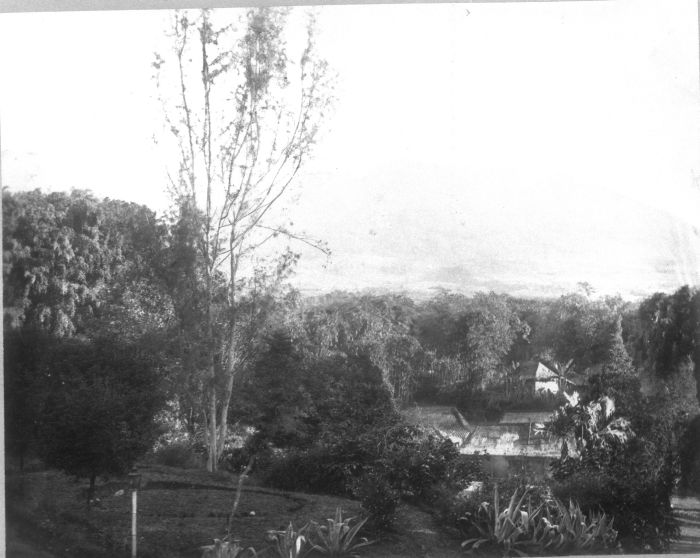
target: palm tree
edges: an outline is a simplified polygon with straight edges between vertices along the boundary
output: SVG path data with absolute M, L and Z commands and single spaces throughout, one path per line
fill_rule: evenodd
M 566 389 L 567 384 L 574 384 L 568 377 L 573 370 L 574 359 L 571 359 L 567 362 L 565 364 L 559 361 L 553 359 L 546 364 L 550 364 L 550 368 L 554 373 L 557 378 L 560 390 Z

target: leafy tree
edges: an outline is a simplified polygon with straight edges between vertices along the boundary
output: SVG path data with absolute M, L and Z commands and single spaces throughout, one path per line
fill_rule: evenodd
M 466 311 L 469 305 L 469 299 L 463 295 L 445 291 L 440 293 L 420 306 L 412 328 L 414 333 L 426 350 L 434 351 L 438 358 L 446 356 L 455 356 L 457 351 L 455 345 L 458 335 L 456 329 L 456 323 L 460 314 Z
M 591 366 L 603 363 L 607 356 L 611 328 L 617 318 L 627 307 L 620 297 L 606 297 L 599 299 L 593 299 L 577 293 L 562 296 L 547 307 L 544 319 L 534 333 L 532 340 L 536 350 L 552 349 L 554 359 L 562 363 L 573 359 L 577 369 L 585 369 Z
M 6 330 L 4 334 L 4 394 L 5 444 L 7 455 L 19 457 L 20 469 L 24 467 L 24 459 L 32 445 L 36 441 L 40 404 L 46 392 L 46 386 L 37 372 L 45 352 L 51 348 L 51 338 L 39 330 Z
M 3 292 L 5 307 L 4 333 L 6 341 L 5 366 L 5 416 L 8 426 L 8 450 L 18 454 L 21 463 L 28 449 L 42 451 L 42 442 L 35 444 L 46 398 L 56 388 L 45 371 L 49 361 L 46 354 L 56 354 L 59 339 L 80 338 L 85 342 L 91 338 L 105 337 L 129 345 L 137 343 L 150 345 L 150 358 L 154 359 L 159 351 L 161 333 L 167 325 L 169 314 L 168 299 L 153 275 L 153 262 L 160 250 L 161 230 L 153 212 L 143 206 L 108 199 L 99 201 L 88 192 L 54 193 L 45 194 L 38 190 L 30 192 L 3 192 Z
M 252 423 L 258 429 L 260 437 L 270 441 L 279 447 L 298 445 L 308 440 L 308 430 L 305 422 L 314 412 L 314 404 L 304 386 L 304 366 L 301 355 L 295 350 L 291 337 L 285 331 L 276 331 L 266 339 L 266 348 L 261 351 L 248 382 L 239 395 L 242 400 L 239 408 L 245 405 L 252 407 L 252 412 L 247 421 Z
M 388 371 L 388 381 L 392 388 L 392 393 L 395 400 L 403 404 L 408 403 L 413 394 L 417 377 L 420 372 L 424 360 L 422 347 L 416 338 L 408 334 L 390 336 L 384 344 L 384 361 L 382 368 Z
M 443 292 L 422 306 L 414 322 L 413 332 L 426 350 L 426 356 L 430 359 L 425 364 L 425 370 L 439 379 L 443 387 L 454 387 L 458 382 L 466 392 L 479 391 L 504 379 L 515 355 L 514 348 L 516 343 L 527 343 L 530 326 L 519 318 L 512 300 L 508 296 L 491 293 L 478 293 L 472 298 Z
M 39 431 L 41 454 L 47 464 L 75 475 L 89 478 L 88 505 L 94 493 L 95 482 L 98 475 L 124 474 L 151 445 L 156 435 L 153 418 L 162 403 L 157 367 L 151 356 L 148 346 L 126 345 L 122 342 L 103 340 L 88 342 L 76 339 L 59 342 L 41 360 L 39 369 L 33 372 L 46 384 L 46 394 L 41 406 Z
M 670 500 L 677 474 L 678 433 L 676 427 L 678 415 L 671 403 L 671 396 L 662 393 L 648 399 L 642 396 L 637 378 L 628 378 L 624 400 L 620 406 L 616 401 L 594 389 L 591 396 L 579 400 L 577 396 L 572 397 L 568 404 L 559 409 L 551 427 L 555 434 L 565 439 L 561 458 L 553 461 L 554 493 L 560 498 L 577 500 L 586 511 L 602 511 L 615 517 L 615 525 L 625 550 L 640 551 L 644 549 L 663 550 L 678 532 L 677 523 L 673 516 Z M 617 379 L 626 379 L 619 374 Z
M 651 373 L 649 378 L 655 390 L 666 398 L 667 412 L 674 414 L 676 427 L 685 427 L 685 432 L 680 437 L 680 457 L 682 472 L 681 484 L 685 487 L 697 488 L 697 472 L 700 467 L 700 451 L 694 442 L 697 438 L 698 426 L 698 402 L 700 398 L 700 305 L 700 292 L 685 285 L 672 294 L 657 293 L 642 302 L 637 316 L 638 334 L 636 340 L 637 354 L 642 368 Z M 694 400 L 690 400 L 688 395 L 694 391 Z
M 58 337 L 69 337 L 76 334 L 93 335 L 98 328 L 106 327 L 104 334 L 124 333 L 136 336 L 149 326 L 144 323 L 140 331 L 124 332 L 124 324 L 135 325 L 145 319 L 144 310 L 148 301 L 153 304 L 148 313 L 152 328 L 162 325 L 163 305 L 155 284 L 149 284 L 152 259 L 159 250 L 159 229 L 154 213 L 145 207 L 112 200 L 99 201 L 88 192 L 54 193 L 45 194 L 37 191 L 15 193 L 3 191 L 3 290 L 6 327 L 39 328 Z
M 628 353 L 624 343 L 622 332 L 622 317 L 618 316 L 613 329 L 610 335 L 609 347 L 608 347 L 606 360 L 603 366 L 603 370 L 604 374 L 612 374 L 631 375 L 635 373 L 631 357 Z
M 700 375 L 698 371 L 698 362 L 700 362 L 700 345 L 697 340 L 700 333 L 700 293 L 684 285 L 672 295 L 657 293 L 642 303 L 639 310 L 641 326 L 641 334 L 638 342 L 643 362 L 659 377 L 668 377 L 686 360 L 691 359 L 695 364 L 696 378 Z
M 320 304 L 314 304 L 304 310 L 301 327 L 306 351 L 318 357 L 339 354 L 351 356 L 366 356 L 381 370 L 384 383 L 397 402 L 406 403 L 411 396 L 415 379 L 423 363 L 423 351 L 421 345 L 410 332 L 412 321 L 415 311 L 413 302 L 405 297 L 393 295 L 371 295 L 355 296 L 344 293 L 336 293 Z
M 109 278 L 109 258 L 100 244 L 99 213 L 96 200 L 84 192 L 74 192 L 69 196 L 59 193 L 46 196 L 38 191 L 15 194 L 3 192 L 4 305 L 12 311 L 14 323 L 40 327 L 58 336 L 72 336 L 80 325 L 81 318 L 95 309 L 100 283 Z
M 220 23 L 217 14 L 209 11 L 176 13 L 172 30 L 173 49 L 169 56 L 158 55 L 153 63 L 165 107 L 165 126 L 170 139 L 162 138 L 175 153 L 173 169 L 169 176 L 173 201 L 190 220 L 189 241 L 193 258 L 187 272 L 195 283 L 203 342 L 201 346 L 202 358 L 191 371 L 201 377 L 202 402 L 209 435 L 208 469 L 215 469 L 226 437 L 229 409 L 235 381 L 243 368 L 238 302 L 243 290 L 240 279 L 251 269 L 250 262 L 266 243 L 281 236 L 320 246 L 274 218 L 275 209 L 284 198 L 312 147 L 330 102 L 327 64 L 315 54 L 313 20 L 309 22 L 307 40 L 296 60 L 286 42 L 287 9 L 258 8 L 243 12 L 238 22 Z M 288 255 L 282 259 L 286 265 L 295 258 Z
M 468 310 L 460 315 L 456 324 L 457 345 L 460 357 L 466 365 L 467 382 L 472 388 L 483 389 L 491 382 L 500 379 L 503 366 L 508 365 L 506 359 L 516 338 L 521 325 L 519 319 L 510 306 L 507 298 L 493 293 L 486 294 L 478 293 L 473 299 Z

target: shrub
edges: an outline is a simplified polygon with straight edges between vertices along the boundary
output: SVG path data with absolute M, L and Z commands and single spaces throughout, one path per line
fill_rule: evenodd
M 450 440 L 415 427 L 399 423 L 387 427 L 375 428 L 350 436 L 342 437 L 328 434 L 315 445 L 307 449 L 277 450 L 261 460 L 258 466 L 258 473 L 265 484 L 281 489 L 343 495 L 353 495 L 353 490 L 361 476 L 371 470 L 382 477 L 403 497 L 415 500 L 430 501 L 432 489 L 450 473 L 452 465 L 459 456 L 458 450 Z
M 660 397 L 644 401 L 638 393 L 636 399 L 629 396 L 625 400 L 631 421 L 617 415 L 608 396 L 587 403 L 579 402 L 558 411 L 555 426 L 563 426 L 563 432 L 574 432 L 577 452 L 553 461 L 552 470 L 555 481 L 552 486 L 555 495 L 560 498 L 577 500 L 585 512 L 602 511 L 615 518 L 621 544 L 628 551 L 652 550 L 659 552 L 666 550 L 670 542 L 679 532 L 671 507 L 671 497 L 677 473 L 676 440 L 676 416 L 672 402 Z
M 685 491 L 696 493 L 700 493 L 700 414 L 688 422 L 680 442 L 680 456 L 681 479 L 680 488 Z
M 201 547 L 203 551 L 202 558 L 232 558 L 257 557 L 257 553 L 254 548 L 250 547 L 246 548 L 239 546 L 237 542 L 223 541 L 219 539 L 215 539 L 214 544 Z
M 500 401 L 493 399 L 489 399 L 484 409 L 484 417 L 487 422 L 498 423 L 503 417 L 505 412 L 504 406 Z
M 461 490 L 456 493 L 453 489 L 443 485 L 435 489 L 432 504 L 434 513 L 440 524 L 443 528 L 457 536 L 463 535 L 465 526 L 465 518 L 473 516 L 477 511 L 480 505 L 484 500 L 485 493 L 483 482 Z
M 427 434 L 419 428 L 413 426 L 399 425 L 387 431 L 379 458 L 375 464 L 375 469 L 383 474 L 392 487 L 398 490 L 403 497 L 418 500 L 430 500 L 430 493 L 437 483 L 446 478 L 451 467 L 459 455 L 457 448 L 449 439 L 431 433 Z
M 493 494 L 498 485 L 499 506 L 502 510 L 509 505 L 508 495 L 517 492 L 528 492 L 528 502 L 537 507 L 551 500 L 551 490 L 545 485 L 526 475 L 517 474 L 511 475 L 506 479 L 495 480 L 481 470 L 480 464 L 477 460 L 473 475 L 469 477 L 470 483 L 443 483 L 437 491 L 433 505 L 436 515 L 442 525 L 455 532 L 464 534 L 468 524 L 464 518 L 473 517 L 489 494 Z
M 604 515 L 591 514 L 587 516 L 578 505 L 571 502 L 568 507 L 555 498 L 534 507 L 526 489 L 519 498 L 519 489 L 513 493 L 507 506 L 501 507 L 498 486 L 494 490 L 493 503 L 483 502 L 475 514 L 466 517 L 477 535 L 462 542 L 462 547 L 473 553 L 487 549 L 490 555 L 497 551 L 503 556 L 526 556 L 529 552 L 535 555 L 556 554 L 554 555 L 586 553 L 609 549 L 614 546 L 617 533 L 612 527 L 612 522 Z
M 224 469 L 235 474 L 240 474 L 247 466 L 251 457 L 251 451 L 246 447 L 225 448 L 219 462 L 219 466 Z
M 362 527 L 366 524 L 367 519 L 356 522 L 354 526 L 350 526 L 353 518 L 342 519 L 342 510 L 337 507 L 335 517 L 327 519 L 327 524 L 323 526 L 312 522 L 313 532 L 313 549 L 332 558 L 358 557 L 357 550 L 372 543 L 365 538 L 356 541 L 355 538 Z
M 658 552 L 665 550 L 670 540 L 678 535 L 678 528 L 671 509 L 669 497 L 670 489 L 641 474 L 635 474 L 631 467 L 626 474 L 621 470 L 604 472 L 578 471 L 568 476 L 563 480 L 553 482 L 552 489 L 555 496 L 563 500 L 576 499 L 586 513 L 602 510 L 614 518 L 620 541 L 624 548 L 631 551 L 653 550 Z
M 202 467 L 202 458 L 194 450 L 191 444 L 187 442 L 182 441 L 178 442 L 174 442 L 168 445 L 157 448 L 154 453 L 154 461 L 159 464 L 172 467 L 176 467 L 186 469 L 193 469 Z
M 472 455 L 458 455 L 449 465 L 444 481 L 447 485 L 459 490 L 469 487 L 472 482 L 479 481 L 485 481 L 488 475 L 484 468 L 482 457 L 478 452 Z
M 282 531 L 268 531 L 268 538 L 272 544 L 273 553 L 279 558 L 300 558 L 308 554 L 311 549 L 311 545 L 307 536 L 310 526 L 308 523 L 297 531 L 294 528 L 293 524 L 290 522 L 286 530 Z
M 356 495 L 360 498 L 363 508 L 367 515 L 367 525 L 371 530 L 380 531 L 385 531 L 390 529 L 393 525 L 396 514 L 396 509 L 400 500 L 400 493 L 389 484 L 386 479 L 374 472 L 369 472 L 361 478 L 356 488 Z
M 272 452 L 268 452 L 258 465 L 259 474 L 264 484 L 283 490 L 301 491 L 340 495 L 351 495 L 351 487 L 356 478 L 361 474 L 365 463 L 352 452 L 344 453 L 337 447 L 325 447 L 321 446 L 305 450 L 295 450 Z
M 101 339 L 90 341 L 71 339 L 60 341 L 49 354 L 43 355 L 45 361 L 36 372 L 44 380 L 45 398 L 41 406 L 39 435 L 41 457 L 47 465 L 77 476 L 89 478 L 88 505 L 94 491 L 96 476 L 123 474 L 152 447 L 156 436 L 154 418 L 162 402 L 156 358 L 145 345 L 131 344 L 112 339 Z

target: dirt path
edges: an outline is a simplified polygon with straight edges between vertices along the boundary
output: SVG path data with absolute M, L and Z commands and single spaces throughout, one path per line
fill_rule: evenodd
M 672 499 L 672 504 L 674 511 L 674 515 L 679 519 L 681 528 L 681 537 L 671 545 L 670 552 L 675 553 L 691 554 L 700 555 L 700 498 L 694 497 L 682 497 L 674 496 Z

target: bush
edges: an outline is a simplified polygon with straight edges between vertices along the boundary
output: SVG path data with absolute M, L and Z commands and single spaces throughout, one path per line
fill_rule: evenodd
M 235 474 L 239 474 L 243 472 L 249 464 L 252 457 L 255 456 L 255 460 L 253 463 L 253 471 L 259 470 L 261 465 L 269 462 L 269 456 L 266 455 L 266 450 L 256 449 L 249 444 L 247 444 L 242 447 L 225 447 L 223 452 L 219 460 L 219 467 Z
M 270 453 L 258 461 L 258 472 L 262 482 L 266 485 L 283 490 L 336 494 L 342 494 L 344 483 L 343 479 L 333 475 L 324 475 L 324 463 L 328 459 L 318 451 L 296 451 L 292 450 L 276 453 Z
M 358 533 L 366 523 L 367 519 L 356 522 L 351 527 L 352 518 L 343 519 L 341 508 L 336 508 L 335 518 L 327 518 L 325 526 L 312 521 L 312 534 L 311 541 L 313 549 L 332 558 L 341 558 L 356 557 L 357 550 L 373 543 L 365 538 L 355 540 Z
M 492 556 L 496 551 L 505 556 L 526 556 L 530 553 L 539 556 L 549 554 L 557 555 L 590 553 L 613 548 L 618 534 L 612 527 L 612 523 L 606 515 L 592 514 L 586 515 L 577 504 L 570 502 L 568 507 L 555 498 L 534 506 L 528 491 L 514 491 L 507 505 L 502 506 L 498 487 L 494 487 L 493 503 L 483 502 L 475 513 L 466 517 L 475 534 L 463 542 L 462 546 L 470 552 L 486 550 Z
M 384 445 L 378 460 L 374 466 L 377 471 L 382 473 L 392 487 L 398 490 L 403 497 L 415 500 L 429 500 L 431 491 L 437 483 L 445 479 L 452 465 L 459 455 L 457 448 L 449 439 L 431 433 L 427 434 L 417 427 L 401 425 L 387 431 Z
M 308 523 L 296 531 L 291 521 L 285 531 L 268 531 L 268 539 L 272 544 L 272 553 L 279 558 L 300 558 L 308 553 L 311 548 L 311 544 L 307 534 L 311 527 Z
M 355 495 L 360 498 L 367 517 L 367 525 L 370 530 L 379 531 L 385 531 L 391 529 L 395 520 L 397 507 L 400 500 L 400 493 L 390 485 L 388 481 L 376 472 L 372 471 L 362 476 L 355 489 Z
M 505 479 L 496 480 L 483 471 L 478 456 L 468 456 L 469 460 L 464 461 L 454 468 L 467 470 L 455 477 L 449 476 L 435 491 L 435 497 L 432 503 L 436 516 L 442 525 L 454 532 L 463 535 L 466 527 L 465 518 L 474 516 L 478 511 L 482 503 L 499 488 L 499 505 L 501 509 L 508 506 L 510 495 L 516 492 L 528 492 L 528 502 L 537 507 L 551 500 L 552 496 L 551 490 L 545 485 L 528 475 L 514 474 Z
M 186 469 L 192 469 L 201 468 L 203 464 L 202 456 L 196 453 L 190 443 L 181 441 L 179 442 L 174 442 L 166 446 L 161 446 L 154 451 L 154 461 L 159 464 L 172 467 L 176 467 Z
M 400 496 L 416 501 L 429 502 L 433 488 L 450 474 L 451 468 L 459 454 L 453 443 L 447 439 L 432 433 L 427 433 L 416 427 L 399 423 L 388 427 L 372 429 L 356 435 L 343 437 L 328 434 L 313 447 L 306 449 L 300 449 L 268 451 L 265 458 L 259 460 L 257 472 L 265 484 L 281 489 L 350 496 L 363 474 L 371 471 L 383 477 Z
M 441 486 L 435 489 L 432 504 L 435 515 L 442 527 L 456 536 L 465 535 L 465 525 L 464 521 L 465 517 L 469 517 L 476 513 L 486 494 L 483 482 L 456 492 L 452 489 L 446 486 Z
M 41 457 L 48 466 L 57 468 L 76 476 L 89 478 L 88 505 L 93 493 L 97 476 L 124 474 L 142 456 L 152 447 L 157 434 L 154 419 L 163 402 L 157 363 L 150 347 L 108 339 L 90 341 L 71 339 L 62 341 L 48 354 L 42 356 L 46 359 L 36 372 L 44 381 L 45 397 L 42 403 L 39 433 Z
M 695 493 L 700 493 L 700 415 L 699 415 L 690 420 L 683 434 L 680 443 L 680 456 L 681 480 L 680 487 L 683 491 Z
M 559 411 L 555 426 L 564 424 L 564 431 L 574 431 L 576 438 L 577 452 L 552 461 L 552 470 L 555 481 L 552 486 L 555 495 L 563 500 L 572 499 L 578 501 L 585 512 L 603 511 L 615 519 L 620 541 L 626 551 L 636 552 L 650 550 L 661 552 L 667 549 L 670 541 L 680 533 L 671 508 L 671 498 L 678 470 L 678 462 L 676 448 L 676 416 L 672 402 L 663 397 L 645 400 L 628 396 L 625 402 L 631 420 L 601 410 L 613 411 L 610 399 L 595 400 L 586 404 L 582 402 Z M 590 410 L 598 408 L 596 414 Z
M 553 482 L 552 489 L 555 496 L 565 501 L 571 499 L 578 501 L 585 512 L 592 513 L 601 510 L 614 518 L 620 541 L 625 550 L 634 551 L 652 550 L 658 552 L 665 551 L 670 540 L 679 534 L 677 524 L 670 505 L 670 489 L 659 483 L 640 474 L 635 474 L 631 469 L 626 472 L 603 472 L 579 471 L 570 475 L 564 480 Z
M 482 456 L 478 453 L 471 455 L 460 455 L 452 461 L 447 471 L 445 479 L 446 484 L 458 490 L 466 489 L 473 481 L 485 481 L 488 476 L 484 468 Z
M 371 465 L 376 458 L 360 440 L 349 439 L 334 445 L 320 445 L 304 450 L 267 450 L 258 460 L 258 473 L 263 483 L 284 490 L 302 491 L 347 496 L 352 495 L 352 487 L 363 471 Z
M 202 552 L 203 550 L 202 558 L 256 558 L 258 555 L 254 548 L 250 547 L 246 548 L 239 546 L 237 542 L 223 541 L 219 539 L 215 539 L 214 544 L 201 547 Z

